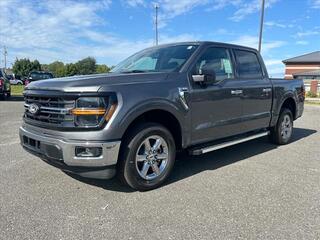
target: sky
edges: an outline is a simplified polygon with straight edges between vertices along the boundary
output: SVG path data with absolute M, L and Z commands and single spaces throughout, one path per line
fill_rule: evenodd
M 10 68 L 16 58 L 38 59 L 42 63 L 49 63 L 55 61 L 74 62 L 88 56 L 95 57 L 99 64 L 115 65 L 122 60 L 135 52 L 155 44 L 154 21 L 154 7 L 155 1 L 139 0 L 16 0 L 0 0 L 0 66 L 4 66 L 3 46 L 6 46 L 8 54 L 8 64 Z M 260 10 L 261 0 L 158 0 L 159 7 L 159 43 L 204 40 L 233 43 L 257 48 L 260 19 Z M 266 5 L 263 38 L 262 53 L 270 75 L 274 77 L 282 77 L 284 73 L 284 66 L 281 60 L 314 51 L 320 50 L 320 0 L 266 0 Z

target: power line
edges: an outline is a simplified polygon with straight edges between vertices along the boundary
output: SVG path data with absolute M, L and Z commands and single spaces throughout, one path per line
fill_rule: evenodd
M 265 1 L 266 0 L 260 0 L 262 1 L 261 6 L 261 12 L 260 25 L 259 40 L 259 44 L 258 48 L 259 52 L 261 52 L 262 38 L 263 31 L 264 19 L 265 2 Z

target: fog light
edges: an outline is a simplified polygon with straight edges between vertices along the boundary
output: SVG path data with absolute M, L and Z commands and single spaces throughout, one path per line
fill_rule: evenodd
M 76 147 L 75 149 L 75 153 L 76 157 L 100 157 L 102 154 L 102 147 Z

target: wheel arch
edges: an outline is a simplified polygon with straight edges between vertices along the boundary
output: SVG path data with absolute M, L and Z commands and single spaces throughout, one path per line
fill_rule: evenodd
M 279 115 L 281 110 L 281 109 L 286 108 L 288 108 L 292 113 L 293 119 L 296 119 L 296 114 L 297 106 L 296 102 L 293 97 L 294 96 L 290 96 L 290 97 L 285 98 L 281 105 L 279 111 Z
M 164 105 L 166 106 L 161 105 L 155 106 L 151 104 L 151 106 L 141 106 L 130 111 L 127 116 L 123 117 L 124 121 L 121 122 L 121 126 L 124 126 L 122 134 L 123 138 L 129 134 L 131 129 L 136 125 L 143 122 L 153 122 L 158 123 L 166 127 L 170 131 L 174 138 L 177 149 L 180 149 L 184 147 L 184 132 L 183 128 L 185 121 L 184 117 L 178 114 L 179 109 L 169 105 Z

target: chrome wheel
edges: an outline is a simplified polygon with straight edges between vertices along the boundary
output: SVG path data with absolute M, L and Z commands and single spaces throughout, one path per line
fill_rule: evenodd
M 281 137 L 285 140 L 289 139 L 291 136 L 292 132 L 292 128 L 293 128 L 291 119 L 289 115 L 285 115 L 281 124 Z
M 169 151 L 167 142 L 160 136 L 154 135 L 146 138 L 140 145 L 136 153 L 136 162 L 135 160 L 136 169 L 142 178 L 148 180 L 152 180 L 156 178 L 161 175 L 167 166 L 168 165 Z

